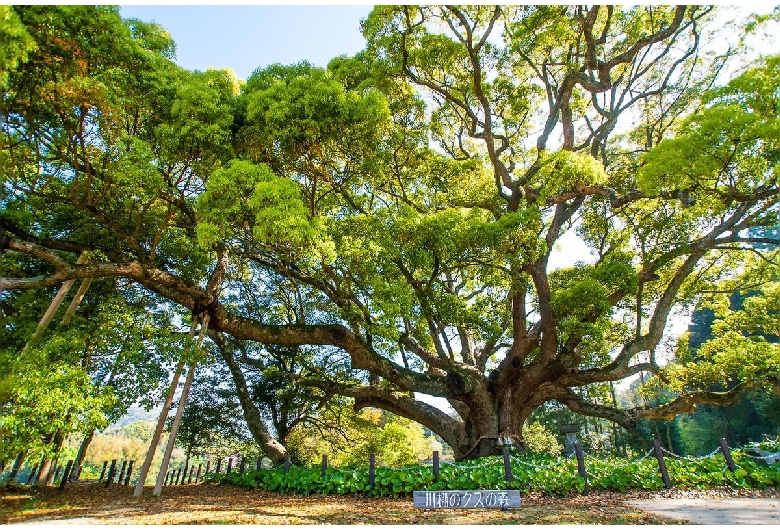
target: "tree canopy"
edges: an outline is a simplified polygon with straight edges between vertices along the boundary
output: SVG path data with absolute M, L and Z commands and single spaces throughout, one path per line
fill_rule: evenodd
M 291 386 L 317 395 L 352 398 L 355 408 L 376 407 L 427 426 L 449 444 L 459 460 L 494 453 L 500 436 L 522 443 L 524 424 L 535 409 L 553 400 L 578 413 L 603 418 L 632 430 L 641 418 L 671 418 L 701 403 L 729 404 L 757 385 L 779 388 L 779 346 L 759 338 L 777 332 L 778 257 L 777 241 L 748 230 L 778 225 L 778 185 L 780 57 L 744 57 L 741 41 L 721 51 L 707 49 L 719 31 L 716 8 L 703 6 L 483 6 L 453 7 L 377 6 L 362 24 L 367 47 L 355 57 L 337 57 L 324 69 L 306 63 L 259 68 L 243 83 L 225 70 L 185 71 L 171 62 L 176 48 L 162 27 L 120 18 L 115 7 L 17 6 L 7 9 L 2 42 L 11 41 L 4 64 L 1 212 L 3 311 L 21 306 L 26 292 L 47 293 L 67 279 L 119 278 L 118 289 L 138 289 L 155 297 L 147 309 L 179 325 L 193 315 L 208 313 L 210 337 L 217 344 L 230 344 L 222 356 L 239 384 L 241 366 L 267 366 L 262 359 L 305 355 L 286 373 Z M 762 292 L 745 310 L 723 315 L 725 324 L 699 351 L 704 362 L 662 361 L 664 333 L 677 309 L 689 307 L 707 294 L 749 288 Z M 670 397 L 654 405 L 620 408 L 604 398 L 606 385 L 642 373 L 653 373 Z M 247 423 L 269 457 L 280 460 L 285 452 L 262 420 Z M 577 237 L 589 250 L 573 267 L 556 264 L 555 249 Z M 450 414 L 419 399 L 419 393 L 445 399 L 455 411 Z M 712 392 L 708 383 L 739 376 L 741 385 Z M 261 413 L 238 391 L 246 417 Z

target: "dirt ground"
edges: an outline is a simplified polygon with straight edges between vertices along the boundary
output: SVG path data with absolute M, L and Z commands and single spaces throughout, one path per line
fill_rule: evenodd
M 0 523 L 9 524 L 27 523 L 128 524 L 424 524 L 674 524 L 674 520 L 645 512 L 623 503 L 629 496 L 603 493 L 565 498 L 536 495 L 522 496 L 522 508 L 505 511 L 490 509 L 421 510 L 413 508 L 411 498 L 381 499 L 358 495 L 349 496 L 321 495 L 304 496 L 270 493 L 229 486 L 199 485 L 165 487 L 160 497 L 152 497 L 150 487 L 141 498 L 132 498 L 132 488 L 113 485 L 108 489 L 98 484 L 69 484 L 63 492 L 55 488 L 41 487 L 33 491 L 3 491 L 0 500 Z
M 141 498 L 132 498 L 132 488 L 113 485 L 109 489 L 97 484 L 70 484 L 62 491 L 55 488 L 42 487 L 34 491 L 4 491 L 0 493 L 0 524 L 250 524 L 257 525 L 274 524 L 547 524 L 674 524 L 680 521 L 652 514 L 624 503 L 633 496 L 625 494 L 602 493 L 564 498 L 535 494 L 522 497 L 522 508 L 504 511 L 492 509 L 459 509 L 426 511 L 412 508 L 412 498 L 382 499 L 358 495 L 349 496 L 321 495 L 303 496 L 278 494 L 227 486 L 193 485 L 166 487 L 160 497 L 153 497 L 149 487 Z

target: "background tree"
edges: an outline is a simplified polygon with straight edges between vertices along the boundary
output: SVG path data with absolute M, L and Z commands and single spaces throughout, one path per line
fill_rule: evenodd
M 233 384 L 227 369 L 221 363 L 204 365 L 197 372 L 181 422 L 175 444 L 184 450 L 184 467 L 188 470 L 191 457 L 220 458 L 235 454 L 248 455 L 248 451 L 256 455 L 258 451 L 246 426 Z M 171 422 L 169 418 L 168 428 Z

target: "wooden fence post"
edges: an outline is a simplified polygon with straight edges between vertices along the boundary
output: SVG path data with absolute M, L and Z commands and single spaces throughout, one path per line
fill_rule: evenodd
M 134 460 L 130 460 L 127 472 L 124 482 L 124 486 L 129 486 L 129 484 L 131 476 L 133 470 Z
M 587 496 L 589 492 L 588 480 L 584 460 L 584 454 L 581 446 L 578 441 L 574 443 L 575 454 L 577 459 L 578 465 L 578 473 L 584 480 L 584 488 L 582 494 Z
M 369 461 L 369 487 L 372 491 L 375 486 L 375 454 L 370 452 Z
M 117 484 L 121 485 L 124 481 L 124 478 L 128 462 L 125 459 L 122 464 L 121 470 L 119 476 L 117 480 Z
M 658 439 L 654 439 L 654 449 L 656 457 L 658 461 L 659 467 L 664 483 L 666 489 L 671 489 L 672 487 L 671 483 L 665 463 L 663 457 L 661 445 Z
M 70 477 L 70 473 L 73 465 L 73 460 L 68 460 L 65 469 L 63 476 L 62 474 L 62 479 L 60 484 L 59 487 L 60 490 L 64 489 L 64 488 L 68 481 Z
M 289 454 L 288 454 L 286 455 L 285 456 L 285 474 L 288 474 L 291 466 L 291 458 Z
M 23 463 L 26 456 L 26 452 L 22 452 L 17 454 L 8 477 L 7 476 L 8 480 L 15 480 L 18 474 L 21 469 Z
M 433 463 L 432 461 L 433 468 L 434 480 L 438 480 L 439 478 L 439 463 L 440 465 L 439 458 L 439 451 L 433 451 Z
M 736 470 L 736 466 L 732 458 L 729 447 L 725 438 L 720 438 L 719 442 L 721 450 L 723 454 L 727 464 L 728 468 L 732 473 Z
M 326 474 L 328 463 L 327 455 L 323 453 L 322 457 L 321 472 L 321 476 L 325 476 Z
M 35 465 L 32 469 L 30 475 L 29 475 L 26 483 L 27 485 L 31 485 L 36 477 L 37 475 L 39 465 L 35 463 Z
M 104 461 L 104 463 L 99 480 L 98 481 L 98 482 L 102 482 L 104 479 L 106 471 L 108 465 L 108 461 Z
M 509 451 L 509 447 L 505 446 L 503 448 L 503 457 L 505 476 L 505 481 L 512 481 L 514 477 L 513 477 L 511 469 L 511 463 Z
M 105 485 L 107 489 L 113 481 L 114 477 L 116 473 L 116 467 L 117 459 L 112 459 Z

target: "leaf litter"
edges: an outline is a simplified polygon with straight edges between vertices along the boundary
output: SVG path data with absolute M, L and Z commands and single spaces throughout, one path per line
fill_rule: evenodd
M 113 486 L 93 484 L 70 484 L 63 490 L 51 487 L 43 487 L 0 491 L 0 523 L 56 523 L 157 525 L 176 524 L 250 524 L 254 525 L 313 524 L 559 524 L 676 524 L 681 522 L 652 514 L 627 505 L 623 501 L 637 499 L 637 494 L 599 491 L 586 496 L 555 497 L 536 493 L 523 496 L 521 508 L 512 510 L 477 509 L 422 510 L 413 508 L 411 497 L 393 499 L 354 495 L 291 495 L 243 489 L 239 487 L 198 484 L 165 488 L 159 497 L 153 497 L 149 486 L 140 498 L 132 497 L 133 487 Z

